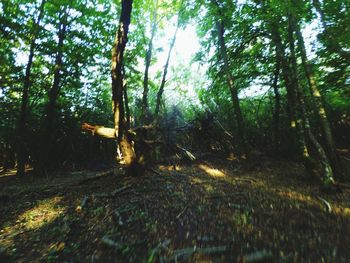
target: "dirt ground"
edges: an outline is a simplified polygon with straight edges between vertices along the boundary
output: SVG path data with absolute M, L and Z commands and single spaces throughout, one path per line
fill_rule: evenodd
M 251 165 L 242 165 L 227 158 L 212 157 L 209 161 L 197 161 L 191 164 L 165 165 L 156 166 L 140 178 L 124 177 L 122 167 L 116 167 L 111 171 L 79 171 L 56 174 L 48 178 L 38 178 L 34 176 L 19 178 L 11 171 L 0 175 L 0 262 L 349 262 L 350 254 L 350 188 L 334 193 L 325 193 L 316 182 L 307 181 L 303 167 L 291 161 L 277 161 L 266 158 Z

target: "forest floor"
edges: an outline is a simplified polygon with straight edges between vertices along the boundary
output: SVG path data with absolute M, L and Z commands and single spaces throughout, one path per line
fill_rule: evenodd
M 291 161 L 278 161 L 267 158 L 256 158 L 254 164 L 242 165 L 229 159 L 213 156 L 208 160 L 197 161 L 190 165 L 159 165 L 142 177 L 136 178 L 123 176 L 122 168 L 115 167 L 113 172 L 78 171 L 55 174 L 51 179 L 32 176 L 17 178 L 12 171 L 0 175 L 0 262 L 349 262 L 350 254 L 350 188 L 337 193 L 324 193 L 315 182 L 307 181 L 301 165 Z

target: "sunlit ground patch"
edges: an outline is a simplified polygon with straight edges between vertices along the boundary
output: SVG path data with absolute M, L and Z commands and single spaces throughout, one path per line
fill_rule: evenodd
M 159 165 L 159 170 L 164 171 L 180 171 L 182 170 L 181 166 L 177 165 Z
M 285 190 L 280 190 L 276 191 L 282 198 L 296 202 L 296 206 L 298 209 L 300 204 L 304 204 L 308 206 L 318 207 L 326 212 L 346 217 L 350 217 L 350 207 L 345 207 L 335 202 L 333 202 L 329 200 L 328 201 L 319 196 L 313 196 L 307 195 L 288 189 L 283 189 Z
M 41 201 L 33 208 L 24 212 L 22 215 L 20 215 L 17 221 L 23 222 L 26 229 L 31 230 L 41 228 L 45 224 L 49 223 L 53 221 L 65 211 L 65 208 L 59 205 L 60 200 L 61 201 L 62 197 L 54 197 L 54 198 Z
M 17 219 L 13 222 L 8 222 L 0 231 L 0 242 L 8 246 L 12 244 L 15 237 L 26 232 L 36 230 L 41 228 L 47 224 L 52 222 L 66 211 L 66 208 L 60 205 L 62 197 L 52 197 L 54 198 L 45 199 L 37 203 L 33 208 L 29 209 L 17 217 Z
M 201 184 L 205 182 L 203 179 L 196 177 L 191 177 L 190 180 L 191 184 Z
M 209 166 L 204 164 L 200 164 L 199 166 L 198 164 L 198 167 L 209 175 L 213 177 L 226 177 L 226 174 L 223 172 L 217 169 L 209 167 Z
M 280 190 L 277 192 L 280 197 L 296 201 L 305 203 L 309 205 L 313 205 L 315 204 L 310 196 L 294 191 L 287 189 L 289 190 Z

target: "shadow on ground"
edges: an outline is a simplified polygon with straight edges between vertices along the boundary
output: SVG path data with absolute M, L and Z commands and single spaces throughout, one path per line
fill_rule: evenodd
M 248 169 L 240 168 L 229 160 L 223 159 L 215 162 L 203 161 L 190 165 L 158 166 L 142 178 L 123 177 L 121 169 L 116 168 L 114 174 L 106 173 L 102 176 L 85 171 L 63 175 L 53 180 L 30 178 L 0 177 L 1 196 L 0 245 L 9 262 L 149 262 L 333 262 L 346 262 L 350 255 L 348 248 L 350 241 L 350 190 L 344 190 L 340 193 L 328 195 L 320 191 L 316 184 L 305 181 L 302 167 L 292 162 L 266 160 Z M 85 180 L 87 176 L 93 180 Z

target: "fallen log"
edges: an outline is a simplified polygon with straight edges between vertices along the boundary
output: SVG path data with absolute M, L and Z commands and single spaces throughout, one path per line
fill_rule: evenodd
M 83 130 L 88 131 L 92 133 L 92 135 L 96 135 L 95 134 L 105 138 L 114 139 L 116 138 L 116 134 L 115 129 L 111 128 L 108 128 L 103 126 L 91 125 L 87 123 L 83 123 L 81 127 L 82 129 Z
M 137 134 L 128 130 L 119 130 L 119 125 L 115 128 L 108 128 L 103 126 L 93 125 L 87 123 L 83 123 L 81 127 L 83 130 L 91 132 L 93 136 L 96 134 L 102 137 L 112 139 L 117 139 L 119 150 L 121 151 L 123 159 L 123 163 L 126 168 L 126 174 L 132 176 L 138 176 L 144 174 L 144 170 L 143 154 L 137 155 L 134 148 L 134 142 L 137 142 L 137 144 L 141 144 L 137 140 L 133 139 Z

